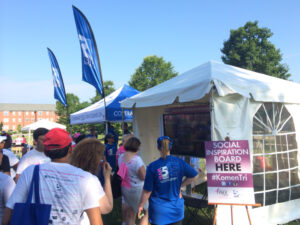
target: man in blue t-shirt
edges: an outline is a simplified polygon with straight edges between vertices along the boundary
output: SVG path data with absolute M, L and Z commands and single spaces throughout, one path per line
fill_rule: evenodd
M 184 217 L 184 201 L 180 193 L 181 187 L 188 185 L 198 178 L 198 172 L 181 159 L 170 155 L 170 151 L 172 147 L 172 140 L 166 136 L 158 138 L 158 149 L 162 157 L 151 163 L 147 168 L 142 197 L 140 201 L 139 214 L 142 210 L 142 207 L 149 197 L 149 220 L 152 225 L 182 224 L 181 223 Z
M 107 140 L 107 144 L 105 146 L 105 150 L 104 154 L 108 163 L 109 163 L 112 168 L 112 171 L 115 172 L 116 172 L 117 162 L 116 163 L 116 158 L 117 146 L 114 141 L 114 135 L 110 133 L 108 133 L 105 138 Z

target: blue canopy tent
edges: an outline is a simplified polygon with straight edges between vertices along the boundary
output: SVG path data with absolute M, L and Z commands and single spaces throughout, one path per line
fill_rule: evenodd
M 125 84 L 124 85 L 109 95 L 105 97 L 106 105 L 106 111 L 105 109 L 104 100 L 103 99 L 81 110 L 70 115 L 70 121 L 71 125 L 78 124 L 92 123 L 111 122 L 119 122 L 123 121 L 122 118 L 122 109 L 120 105 L 120 101 L 133 96 L 139 93 L 137 90 Z M 128 109 L 124 109 L 124 122 L 128 122 L 132 121 L 132 110 Z M 105 119 L 105 111 L 107 115 Z

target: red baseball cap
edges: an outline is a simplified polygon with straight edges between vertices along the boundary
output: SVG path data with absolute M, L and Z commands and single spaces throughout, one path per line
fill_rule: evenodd
M 46 151 L 47 150 L 55 150 L 62 149 L 68 146 L 72 141 L 72 140 L 69 133 L 66 131 L 60 128 L 53 128 L 44 136 L 44 139 L 43 143 Z

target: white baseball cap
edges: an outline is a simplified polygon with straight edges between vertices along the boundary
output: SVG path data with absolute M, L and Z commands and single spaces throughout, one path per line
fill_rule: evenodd
M 5 136 L 0 136 L 0 143 L 7 139 L 7 137 Z

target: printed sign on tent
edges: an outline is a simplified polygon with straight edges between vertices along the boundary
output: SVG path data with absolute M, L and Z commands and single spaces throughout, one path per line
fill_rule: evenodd
M 205 142 L 207 177 L 208 199 L 209 204 L 210 203 L 252 204 L 255 204 L 254 195 L 253 182 L 251 165 L 249 145 L 247 140 L 238 140 L 236 141 L 213 141 Z

